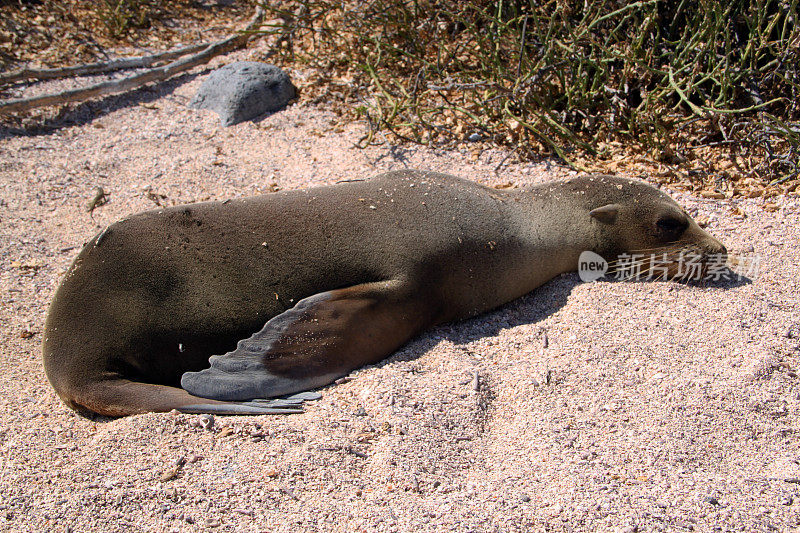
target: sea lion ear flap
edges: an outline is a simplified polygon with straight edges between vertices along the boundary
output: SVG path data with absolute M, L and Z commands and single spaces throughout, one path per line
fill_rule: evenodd
M 619 204 L 607 204 L 607 205 L 594 209 L 588 214 L 600 222 L 607 224 L 612 224 L 615 222 L 619 209 Z

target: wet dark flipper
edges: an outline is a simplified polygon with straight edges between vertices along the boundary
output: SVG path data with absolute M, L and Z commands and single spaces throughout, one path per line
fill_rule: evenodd
M 290 309 L 268 321 L 264 327 L 249 338 L 242 340 L 234 351 L 210 358 L 211 367 L 199 372 L 186 372 L 180 385 L 192 395 L 224 401 L 241 401 L 280 396 L 308 390 L 328 384 L 358 367 L 380 361 L 432 322 L 431 306 L 398 280 L 364 284 L 317 294 L 302 300 Z

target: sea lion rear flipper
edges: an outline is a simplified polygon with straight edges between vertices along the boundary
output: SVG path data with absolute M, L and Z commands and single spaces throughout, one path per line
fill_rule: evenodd
M 68 397 L 62 396 L 70 407 L 81 412 L 89 412 L 109 416 L 124 416 L 149 412 L 166 412 L 174 409 L 188 414 L 250 415 L 290 414 L 303 412 L 303 401 L 316 398 L 304 397 L 296 401 L 291 398 L 264 402 L 226 402 L 194 396 L 182 389 L 168 386 L 131 381 L 126 379 L 109 379 L 87 383 Z
M 289 396 L 272 399 L 257 399 L 246 402 L 226 402 L 200 403 L 184 406 L 178 409 L 180 412 L 193 414 L 204 413 L 226 415 L 256 415 L 279 414 L 294 414 L 303 413 L 303 406 L 306 401 L 321 399 L 322 395 L 315 392 L 302 392 Z
M 292 308 L 268 321 L 262 329 L 250 337 L 239 342 L 235 350 L 224 355 L 210 357 L 211 367 L 199 372 L 187 372 L 182 377 L 181 386 L 192 395 L 226 401 L 237 401 L 278 396 L 326 385 L 354 369 L 383 359 L 430 323 L 433 315 L 425 301 L 399 280 L 363 284 L 313 295 L 300 301 Z

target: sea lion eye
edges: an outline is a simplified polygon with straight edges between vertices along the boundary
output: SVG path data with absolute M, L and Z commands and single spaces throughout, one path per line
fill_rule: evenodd
M 666 236 L 672 236 L 676 237 L 684 231 L 688 225 L 685 220 L 672 217 L 665 217 L 660 219 L 655 223 L 660 232 Z

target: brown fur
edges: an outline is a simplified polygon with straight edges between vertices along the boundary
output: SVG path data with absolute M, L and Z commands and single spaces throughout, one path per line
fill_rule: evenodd
M 625 251 L 665 245 L 654 224 L 666 214 L 688 220 L 680 240 L 705 253 L 724 252 L 724 247 L 696 225 L 667 195 L 644 183 L 604 176 L 590 176 L 523 189 L 499 191 L 443 174 L 401 170 L 369 180 L 230 201 L 202 203 L 137 214 L 109 227 L 85 246 L 66 275 L 53 300 L 46 326 L 43 357 L 48 377 L 61 398 L 73 408 L 116 415 L 224 403 L 232 398 L 193 396 L 178 388 L 183 373 L 208 370 L 209 356 L 233 350 L 237 342 L 263 330 L 252 342 L 262 352 L 257 363 L 279 382 L 319 386 L 359 366 L 382 359 L 413 336 L 435 324 L 479 314 L 529 292 L 560 273 L 576 269 L 578 254 L 589 249 L 607 257 Z M 615 204 L 614 221 L 594 219 L 590 210 Z M 315 295 L 302 309 L 292 309 L 300 300 Z M 289 385 L 275 388 L 276 395 L 292 391 Z M 197 380 L 209 374 L 189 374 Z

